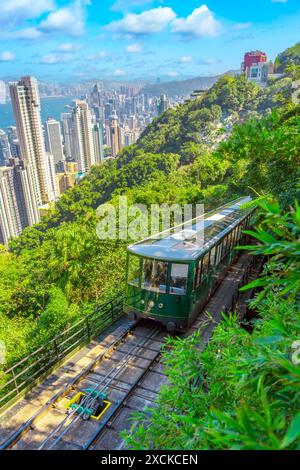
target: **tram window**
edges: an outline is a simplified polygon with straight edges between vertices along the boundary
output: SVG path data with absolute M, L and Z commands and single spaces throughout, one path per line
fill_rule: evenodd
M 130 254 L 129 258 L 128 273 L 128 283 L 132 285 L 137 286 L 139 285 L 140 275 L 140 259 L 138 256 Z
M 162 293 L 166 293 L 167 275 L 168 263 L 160 261 L 145 259 L 143 263 L 142 280 L 142 288 L 150 291 Z
M 188 270 L 189 266 L 186 264 L 172 264 L 171 272 L 170 285 L 170 294 L 179 295 L 185 295 L 187 290 Z
M 208 273 L 210 261 L 210 253 L 208 253 L 204 256 L 202 266 L 201 281 L 203 281 L 206 277 Z
M 200 259 L 197 266 L 195 273 L 194 285 L 194 289 L 200 284 L 201 278 L 201 273 L 202 259 Z

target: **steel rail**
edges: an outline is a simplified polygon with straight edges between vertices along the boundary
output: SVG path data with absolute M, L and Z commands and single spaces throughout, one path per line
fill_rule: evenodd
M 93 447 L 95 443 L 99 441 L 101 437 L 111 422 L 112 418 L 114 421 L 117 416 L 119 411 L 124 405 L 126 401 L 134 392 L 139 385 L 142 379 L 150 372 L 152 367 L 159 359 L 161 355 L 161 351 L 158 351 L 154 358 L 152 359 L 150 363 L 141 373 L 132 386 L 127 392 L 123 398 L 117 403 L 109 415 L 101 425 L 99 429 L 94 433 L 85 446 L 83 446 L 83 450 L 94 450 Z
M 110 384 L 125 368 L 133 357 L 135 357 L 134 352 L 143 349 L 149 340 L 153 339 L 153 335 L 157 334 L 159 331 L 158 327 L 154 327 L 150 335 L 143 337 L 144 341 L 133 346 L 128 352 L 126 352 L 121 362 L 119 362 L 111 369 L 107 373 L 84 398 L 82 405 L 83 409 L 79 414 L 76 408 L 69 413 L 63 421 L 52 431 L 38 449 L 42 450 L 53 436 L 62 429 L 62 428 L 71 418 L 72 420 L 60 434 L 55 439 L 48 448 L 48 450 L 53 449 L 66 433 L 83 417 L 86 412 L 86 410 L 94 404 L 95 398 L 92 396 L 95 391 L 104 392 Z M 102 389 L 98 389 L 102 386 Z
M 124 338 L 140 324 L 140 321 L 134 322 L 125 322 L 124 323 L 130 324 L 126 327 L 121 329 L 120 337 L 116 339 L 113 343 L 102 352 L 85 368 L 75 377 L 69 382 L 57 393 L 49 400 L 30 418 L 17 429 L 11 436 L 0 443 L 0 450 L 5 450 L 9 448 L 13 445 L 30 429 L 38 422 L 53 405 L 67 394 L 69 390 L 89 374 L 91 370 L 109 354 L 122 342 Z

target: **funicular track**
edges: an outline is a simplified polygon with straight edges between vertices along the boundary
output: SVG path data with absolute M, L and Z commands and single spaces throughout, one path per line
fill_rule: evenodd
M 121 449 L 124 445 L 119 431 L 129 429 L 132 423 L 130 417 L 134 411 L 140 411 L 146 407 L 154 406 L 160 387 L 168 381 L 161 362 L 161 349 L 169 335 L 155 324 L 144 320 L 139 322 L 124 322 L 118 338 L 60 391 L 55 395 L 33 416 L 0 445 L 0 449 L 63 449 L 84 450 Z M 208 341 L 213 329 L 221 319 L 221 312 L 233 307 L 237 299 L 238 288 L 246 281 L 245 276 L 251 275 L 251 270 L 259 269 L 248 255 L 243 254 L 228 271 L 225 277 L 206 306 L 211 315 L 210 320 L 206 326 L 207 319 L 201 314 L 187 334 L 205 326 L 203 333 L 203 343 Z M 95 392 L 104 392 L 111 405 L 99 420 L 90 419 L 86 420 L 84 414 L 86 408 L 93 406 L 93 394 Z M 68 409 L 69 401 L 82 389 L 89 389 L 83 400 L 83 411 Z

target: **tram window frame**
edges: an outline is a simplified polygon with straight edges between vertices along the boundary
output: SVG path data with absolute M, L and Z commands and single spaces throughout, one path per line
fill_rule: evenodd
M 172 295 L 177 295 L 184 296 L 187 294 L 188 286 L 189 273 L 190 265 L 187 263 L 171 263 L 170 269 L 169 286 L 169 294 Z M 174 276 L 173 272 L 173 268 L 178 266 L 182 267 L 186 267 L 186 276 Z M 172 285 L 171 284 L 174 278 L 185 279 L 185 285 L 184 285 L 180 287 Z M 176 291 L 174 290 L 172 292 L 172 289 L 177 289 Z
M 201 278 L 202 262 L 203 258 L 201 258 L 198 263 L 195 271 L 194 286 L 194 291 L 199 286 L 201 282 L 200 283 Z
M 141 266 L 141 289 L 161 294 L 166 294 L 168 285 L 168 274 L 169 264 L 167 261 L 159 260 L 148 258 L 143 258 Z M 157 285 L 153 284 L 155 274 L 157 277 L 157 270 L 160 264 L 164 265 L 164 273 L 163 275 L 163 270 L 160 274 L 160 276 L 164 275 L 165 281 L 164 283 L 162 282 Z M 150 279 L 148 283 L 145 282 L 145 272 L 144 268 L 146 263 L 152 263 Z M 162 277 L 159 278 L 161 279 L 157 278 L 161 281 L 163 281 Z M 156 272 L 154 271 L 156 268 Z
M 141 274 L 142 258 L 132 253 L 130 253 L 128 258 L 127 277 L 127 284 L 128 284 L 135 287 L 140 287 L 141 283 Z M 138 261 L 139 262 L 138 277 L 137 279 L 130 280 L 130 274 L 132 266 L 132 260 Z M 136 280 L 138 282 L 133 282 Z
M 201 270 L 200 283 L 202 283 L 206 278 L 209 272 L 210 264 L 210 251 L 203 256 L 202 261 Z M 206 263 L 207 259 L 209 261 Z

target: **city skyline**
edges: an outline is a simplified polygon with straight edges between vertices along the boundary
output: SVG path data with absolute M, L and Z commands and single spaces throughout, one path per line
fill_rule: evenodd
M 146 79 L 150 81 L 160 77 L 176 80 L 197 76 L 208 76 L 240 68 L 240 59 L 244 50 L 263 49 L 271 60 L 282 50 L 299 40 L 300 6 L 298 0 L 254 0 L 241 3 L 236 0 L 202 2 L 198 0 L 192 0 L 185 4 L 176 0 L 103 0 L 100 5 L 98 0 L 36 0 L 33 6 L 29 0 L 0 1 L 1 15 L 0 79 L 11 79 L 26 75 L 33 75 L 42 80 L 71 81 L 91 78 L 123 80 Z
M 10 239 L 19 235 L 25 227 L 34 225 L 44 215 L 51 211 L 59 196 L 72 187 L 96 165 L 108 158 L 116 158 L 124 147 L 135 143 L 143 130 L 157 114 L 169 108 L 170 102 L 164 94 L 159 100 L 143 93 L 139 94 L 139 87 L 120 86 L 120 90 L 104 91 L 97 83 L 83 96 L 73 100 L 67 111 L 62 108 L 59 120 L 48 117 L 43 122 L 41 112 L 41 102 L 37 79 L 32 76 L 23 76 L 18 81 L 9 83 L 10 101 L 14 116 L 15 126 L 9 126 L 4 130 L 0 129 L 0 243 L 8 244 Z

